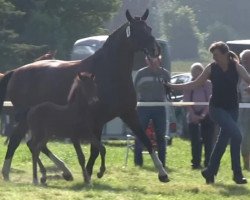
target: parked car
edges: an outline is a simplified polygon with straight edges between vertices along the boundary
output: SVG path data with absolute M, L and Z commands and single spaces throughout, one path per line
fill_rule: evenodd
M 248 49 L 250 49 L 250 40 L 231 40 L 233 41 L 228 41 L 226 42 L 230 49 L 231 50 L 237 54 L 238 56 L 243 50 Z
M 181 74 L 176 74 L 171 76 L 171 78 L 170 82 L 175 84 L 186 83 L 186 82 L 190 82 L 192 78 L 191 73 L 179 73 Z M 181 91 L 174 91 L 174 95 L 171 96 L 172 100 L 175 101 L 179 102 L 180 101 L 183 99 L 183 92 Z
M 176 134 L 181 137 L 185 138 L 189 138 L 188 127 L 186 117 L 186 111 L 185 107 L 175 107 L 172 109 L 174 109 L 176 125 Z M 191 73 L 183 73 L 179 74 L 176 74 L 172 76 L 170 82 L 176 84 L 190 82 L 192 78 Z M 179 102 L 183 100 L 183 92 L 181 91 L 174 91 L 174 95 L 171 96 L 172 100 L 172 101 Z

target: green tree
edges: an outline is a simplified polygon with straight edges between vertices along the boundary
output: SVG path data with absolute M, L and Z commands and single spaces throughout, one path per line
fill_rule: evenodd
M 176 7 L 176 5 L 173 5 L 173 8 L 166 11 L 165 16 L 166 31 L 169 42 L 171 46 L 171 54 L 173 59 L 186 59 L 197 58 L 198 56 L 198 49 L 200 40 L 200 35 L 199 31 L 197 27 L 197 22 L 195 19 L 195 15 L 193 11 L 190 7 L 186 6 L 182 7 Z
M 9 65 L 11 65 L 11 63 L 8 64 L 8 61 L 11 61 L 13 48 L 18 47 L 16 43 L 16 39 L 18 38 L 18 33 L 15 32 L 12 28 L 10 24 L 11 24 L 11 20 L 14 20 L 15 18 L 20 17 L 23 13 L 16 10 L 14 5 L 9 2 L 5 0 L 0 0 L 0 50 L 1 48 L 0 55 L 1 71 L 3 71 L 7 70 Z
M 0 19 L 3 22 L 4 28 L 1 27 L 1 31 L 5 29 L 14 34 L 13 36 L 0 40 L 8 42 L 9 49 L 8 54 L 11 59 L 6 59 L 4 62 L 0 60 L 1 65 L 6 64 L 7 67 L 13 66 L 13 67 L 30 62 L 37 57 L 49 49 L 57 49 L 58 53 L 58 58 L 63 59 L 68 59 L 74 41 L 80 38 L 95 34 L 105 33 L 108 31 L 104 29 L 104 22 L 108 20 L 120 5 L 120 0 L 52 0 L 0 0 L 0 9 L 2 12 L 4 17 Z M 6 5 L 6 3 L 12 12 L 3 12 Z M 15 19 L 14 16 L 14 11 L 20 15 L 15 14 Z M 9 26 L 6 26 L 6 20 Z
M 27 15 L 30 16 L 26 21 L 25 31 L 23 33 L 22 37 L 26 40 L 32 40 L 33 43 L 35 41 L 39 44 L 47 44 L 51 48 L 57 48 L 60 56 L 66 59 L 72 47 L 73 42 L 77 39 L 88 36 L 94 34 L 104 33 L 105 31 L 103 27 L 104 22 L 110 18 L 112 13 L 115 12 L 119 5 L 119 0 L 56 0 L 52 1 L 46 0 L 30 0 L 29 3 L 32 2 L 34 6 L 30 6 L 30 10 L 26 11 Z M 29 6 L 25 6 L 22 4 L 22 8 L 26 8 Z M 16 2 L 19 0 L 15 0 Z
M 207 47 L 211 46 L 209 45 L 215 41 L 227 41 L 231 39 L 237 37 L 234 35 L 236 35 L 235 31 L 229 26 L 228 26 L 217 21 L 215 23 L 208 26 L 207 29 L 207 36 L 205 40 L 205 46 Z

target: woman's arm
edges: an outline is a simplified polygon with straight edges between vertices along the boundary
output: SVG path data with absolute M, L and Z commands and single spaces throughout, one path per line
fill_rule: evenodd
M 250 76 L 246 69 L 242 65 L 238 64 L 236 65 L 236 69 L 240 77 L 246 82 L 250 85 Z
M 198 78 L 193 81 L 186 83 L 180 84 L 176 84 L 166 83 L 166 87 L 167 86 L 174 90 L 191 90 L 196 88 L 202 86 L 205 82 L 210 76 L 211 70 L 211 65 L 208 65 L 201 74 Z

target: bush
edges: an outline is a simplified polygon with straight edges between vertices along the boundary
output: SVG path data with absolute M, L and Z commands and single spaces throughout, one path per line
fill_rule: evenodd
M 192 9 L 187 6 L 183 7 L 179 7 L 176 11 L 173 9 L 169 11 L 166 12 L 164 18 L 166 25 L 166 31 L 169 42 L 172 48 L 171 49 L 171 54 L 173 59 L 189 59 L 198 58 L 198 51 L 200 40 L 200 34 L 196 24 L 195 15 Z

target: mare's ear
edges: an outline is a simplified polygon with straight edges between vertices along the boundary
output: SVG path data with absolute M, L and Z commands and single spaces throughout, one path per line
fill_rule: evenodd
M 148 17 L 149 13 L 149 9 L 146 9 L 146 10 L 142 17 L 141 18 L 144 22 Z
M 130 10 L 126 10 L 126 17 L 128 21 L 132 23 L 134 20 L 134 19 L 131 15 L 129 11 Z
M 95 76 L 96 75 L 92 74 L 90 76 L 92 80 L 95 80 Z

